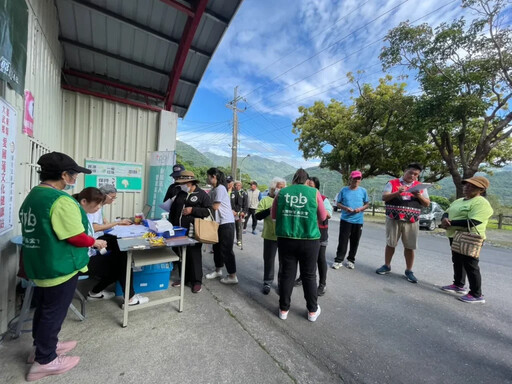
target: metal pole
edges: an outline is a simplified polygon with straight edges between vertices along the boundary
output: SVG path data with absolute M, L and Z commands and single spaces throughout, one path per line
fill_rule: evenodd
M 238 133 L 238 128 L 237 105 L 237 94 L 238 86 L 236 86 L 234 90 L 233 109 L 233 127 L 232 148 L 231 171 L 232 178 L 236 178 L 237 162 L 237 155 Z

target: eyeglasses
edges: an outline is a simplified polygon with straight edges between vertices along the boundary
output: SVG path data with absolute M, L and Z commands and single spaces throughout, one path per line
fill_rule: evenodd
M 352 180 L 360 180 L 363 178 L 359 177 L 356 177 L 352 178 Z

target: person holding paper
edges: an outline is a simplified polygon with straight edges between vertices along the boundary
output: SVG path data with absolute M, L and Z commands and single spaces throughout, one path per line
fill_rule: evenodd
M 383 191 L 382 198 L 386 206 L 386 235 L 385 264 L 376 270 L 376 273 L 382 275 L 391 273 L 391 261 L 398 243 L 401 237 L 404 248 L 404 253 L 406 264 L 406 269 L 404 275 L 407 280 L 412 283 L 418 283 L 417 279 L 412 271 L 419 230 L 419 217 L 422 206 L 429 206 L 430 202 L 427 189 L 409 191 L 409 189 L 420 184 L 417 180 L 422 170 L 422 166 L 417 163 L 411 163 L 406 168 L 402 177 L 390 180 L 386 185 Z
M 171 206 L 169 221 L 175 226 L 179 226 L 190 230 L 191 225 L 193 225 L 196 218 L 205 218 L 212 215 L 212 204 L 209 195 L 198 186 L 198 181 L 192 171 L 184 171 L 176 178 L 176 183 L 179 187 L 180 191 L 175 197 L 174 203 Z M 199 293 L 202 289 L 202 279 L 203 275 L 202 266 L 202 244 L 198 243 L 188 247 L 185 269 L 185 284 L 190 284 L 192 287 L 192 293 Z M 175 287 L 180 285 L 180 280 L 171 284 Z

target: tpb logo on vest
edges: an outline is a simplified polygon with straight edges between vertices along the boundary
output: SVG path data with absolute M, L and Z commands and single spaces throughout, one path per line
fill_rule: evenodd
M 22 224 L 24 228 L 25 232 L 29 233 L 34 231 L 37 224 L 37 220 L 35 215 L 31 213 L 31 208 L 29 208 L 28 212 L 22 211 L 21 212 L 20 216 Z
M 286 203 L 291 207 L 296 208 L 302 208 L 307 204 L 308 200 L 306 196 L 302 195 L 300 192 L 298 196 L 294 196 L 287 193 L 288 194 L 284 194 Z

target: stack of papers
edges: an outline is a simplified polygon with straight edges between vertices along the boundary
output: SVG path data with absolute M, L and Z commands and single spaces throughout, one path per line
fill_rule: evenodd
M 148 228 L 142 225 L 137 225 L 133 224 L 131 225 L 119 225 L 115 226 L 109 234 L 110 234 L 119 238 L 139 237 L 143 235 L 144 233 L 148 232 Z

